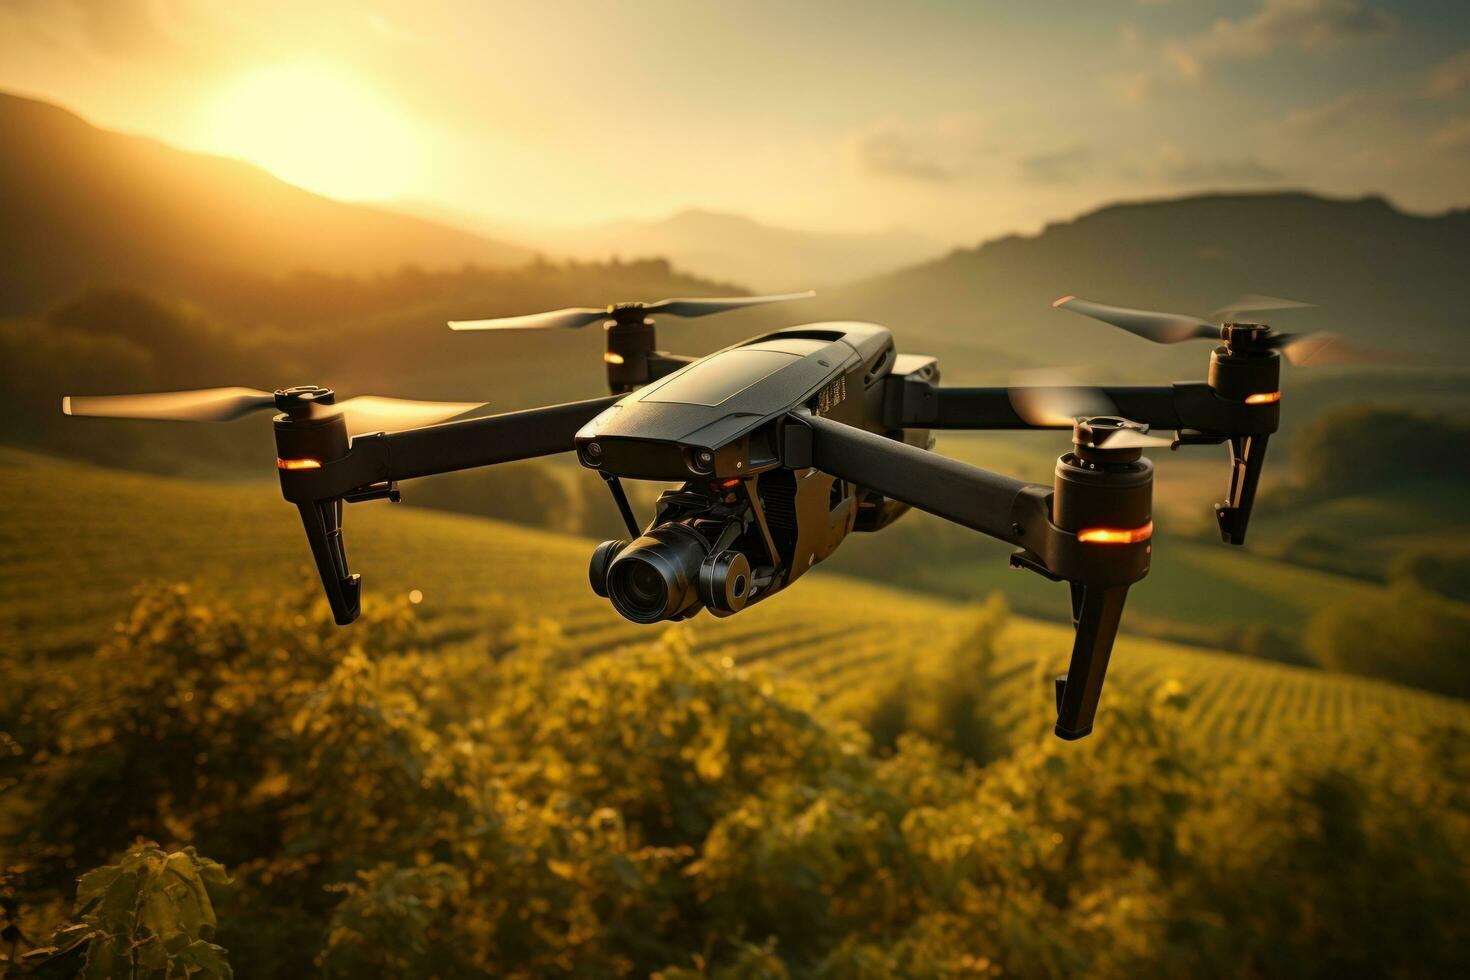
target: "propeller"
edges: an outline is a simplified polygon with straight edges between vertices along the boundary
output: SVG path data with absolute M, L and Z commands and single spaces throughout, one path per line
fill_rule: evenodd
M 128 395 L 92 396 L 67 396 L 62 399 L 62 410 L 66 415 L 199 422 L 228 422 L 260 410 L 297 411 L 302 406 L 314 417 L 343 414 L 350 434 L 419 427 L 445 421 L 480 407 L 486 403 L 424 401 L 365 395 L 334 403 L 326 389 L 298 388 L 275 393 L 239 387 Z
M 670 298 L 651 303 L 623 303 L 600 308 L 570 308 L 529 315 L 476 320 L 448 321 L 450 329 L 458 331 L 548 329 L 576 329 L 607 320 L 640 323 L 644 317 L 657 314 L 688 318 L 704 316 L 746 307 L 813 297 L 816 292 L 808 290 L 804 292 L 762 296 L 719 298 Z
M 1080 418 L 1099 416 L 1117 416 L 1118 409 L 1103 391 L 1095 387 L 1078 384 L 1070 371 L 1046 370 L 1017 372 L 1007 390 L 1009 399 L 1017 414 L 1031 426 L 1060 428 L 1070 426 Z
M 1192 339 L 1220 339 L 1220 327 L 1193 316 L 1153 312 L 1096 303 L 1071 296 L 1065 296 L 1053 302 L 1053 307 L 1065 309 L 1100 320 L 1157 343 L 1175 343 Z
M 1123 427 L 1093 437 L 1093 447 L 1105 449 L 1122 449 L 1167 447 L 1172 449 L 1177 447 L 1178 442 L 1175 438 L 1160 436 L 1139 429 Z
M 1117 450 L 1156 448 L 1160 447 L 1177 448 L 1178 439 L 1150 434 L 1147 426 L 1114 416 L 1077 419 L 1074 429 L 1073 441 L 1080 446 L 1096 449 Z
M 1222 320 L 1228 319 L 1232 313 L 1261 312 L 1306 308 L 1313 308 L 1315 304 L 1259 294 L 1242 294 L 1226 305 L 1212 312 L 1210 317 Z
M 1171 344 L 1193 339 L 1230 340 L 1240 337 L 1229 326 L 1212 324 L 1194 316 L 1138 310 L 1096 303 L 1066 295 L 1051 305 L 1108 323 L 1156 343 Z M 1297 366 L 1323 366 L 1377 363 L 1409 363 L 1415 359 L 1399 352 L 1357 344 L 1334 333 L 1325 331 L 1300 334 L 1278 332 L 1265 327 L 1251 327 L 1248 344 L 1281 351 L 1288 361 Z M 1310 307 L 1307 303 L 1248 293 L 1216 313 L 1222 314 Z
M 211 389 L 145 394 L 98 396 L 68 396 L 62 398 L 62 410 L 65 415 L 209 422 L 231 421 L 265 408 L 276 407 L 275 397 L 272 393 L 241 387 L 227 387 Z

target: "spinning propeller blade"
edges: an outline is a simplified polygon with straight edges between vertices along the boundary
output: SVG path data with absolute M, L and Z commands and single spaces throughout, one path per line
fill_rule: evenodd
M 1220 320 L 1228 319 L 1232 313 L 1262 312 L 1304 308 L 1313 308 L 1315 304 L 1259 294 L 1242 294 L 1226 305 L 1221 307 L 1210 314 L 1212 318 Z
M 1053 307 L 1066 309 L 1110 324 L 1157 343 L 1175 343 L 1192 339 L 1219 339 L 1220 331 L 1218 327 L 1193 316 L 1155 312 L 1111 306 L 1095 303 L 1072 296 L 1065 296 L 1053 302 Z
M 333 405 L 313 406 L 313 413 L 331 414 L 335 410 L 345 416 L 349 434 L 417 428 L 443 422 L 481 407 L 487 403 L 444 402 L 401 399 L 379 396 L 366 395 L 354 397 Z
M 203 390 L 112 396 L 67 396 L 62 399 L 62 410 L 66 415 L 199 422 L 218 422 L 231 421 L 260 410 L 281 410 L 275 394 L 248 388 L 230 387 Z M 339 403 L 311 403 L 309 398 L 303 400 L 314 417 L 343 414 L 350 434 L 392 429 L 415 428 L 442 422 L 480 407 L 486 403 L 420 401 L 373 396 L 358 396 Z
M 1405 353 L 1355 343 L 1331 332 L 1324 331 L 1301 335 L 1283 335 L 1282 353 L 1291 364 L 1302 367 L 1321 366 L 1344 366 L 1374 364 L 1407 364 L 1418 363 L 1420 359 Z
M 1111 400 L 1099 388 L 1078 384 L 1068 372 L 1044 370 L 1017 373 L 1008 391 L 1010 401 L 1017 414 L 1030 425 L 1061 428 L 1071 426 L 1077 419 L 1085 417 L 1118 415 L 1118 410 Z
M 1138 429 L 1125 427 L 1100 434 L 1094 438 L 1094 445 L 1098 448 L 1115 449 L 1148 448 L 1163 447 L 1174 448 L 1178 442 L 1175 438 L 1159 436 Z
M 226 387 L 211 389 L 145 394 L 102 396 L 69 396 L 62 399 L 62 412 L 67 415 L 205 422 L 231 421 L 258 410 L 275 407 L 276 403 L 273 393 L 242 387 Z
M 538 314 L 477 320 L 449 321 L 447 326 L 456 331 L 507 330 L 558 329 L 577 329 L 608 319 L 610 315 L 609 308 L 568 308 Z
M 762 296 L 723 298 L 682 298 L 661 300 L 645 307 L 645 312 L 688 318 L 698 317 L 746 307 L 815 297 L 815 291 L 809 290 L 803 292 Z
M 1161 447 L 1175 448 L 1179 441 L 1175 438 L 1150 434 L 1147 426 L 1114 415 L 1110 416 L 1079 418 L 1073 428 L 1073 442 L 1080 447 L 1112 450 L 1143 449 Z
M 1354 343 L 1332 332 L 1286 333 L 1269 330 L 1255 342 L 1280 351 L 1295 366 L 1329 366 L 1375 364 L 1417 364 L 1421 359 L 1396 351 Z M 1053 302 L 1054 307 L 1068 309 L 1113 325 L 1158 343 L 1174 343 L 1191 339 L 1221 340 L 1228 331 L 1188 315 L 1149 312 L 1103 305 L 1068 296 Z M 1292 300 L 1247 293 L 1215 313 L 1222 314 L 1303 308 L 1313 305 Z
M 760 296 L 720 298 L 670 298 L 651 303 L 628 303 L 599 308 L 570 308 L 543 313 L 520 316 L 475 320 L 449 321 L 449 328 L 458 331 L 552 329 L 577 329 L 602 321 L 626 318 L 639 322 L 646 316 L 655 314 L 689 318 L 703 316 L 746 307 L 811 297 L 815 295 L 814 290 L 800 293 Z

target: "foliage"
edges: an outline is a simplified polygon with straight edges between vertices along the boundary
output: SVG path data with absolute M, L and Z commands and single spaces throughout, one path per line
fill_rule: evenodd
M 504 605 L 492 649 L 423 649 L 411 606 L 379 607 L 354 631 L 335 631 L 320 604 L 233 610 L 176 587 L 143 590 L 132 613 L 84 670 L 16 665 L 65 686 L 54 712 L 20 726 L 15 701 L 0 703 L 0 728 L 25 736 L 28 764 L 0 809 L 8 849 L 27 858 L 10 880 L 27 936 L 57 934 L 91 955 L 145 955 L 172 954 L 172 970 L 228 969 L 215 941 L 241 976 L 304 975 L 783 977 L 1376 974 L 1449 967 L 1470 936 L 1461 912 L 1470 893 L 1470 734 L 1461 728 L 1408 737 L 1384 727 L 1325 743 L 1280 741 L 1269 752 L 1222 755 L 1193 735 L 1191 702 L 1179 685 L 1112 682 L 1103 725 L 1088 742 L 1063 743 L 1047 736 L 1047 686 L 1034 675 L 1029 702 L 1001 704 L 992 686 L 1005 616 L 999 605 L 980 609 L 911 678 L 911 701 L 890 716 L 881 752 L 844 710 L 872 725 L 871 705 L 894 700 L 892 679 L 871 673 L 872 694 L 823 704 L 777 678 L 700 652 L 698 633 L 673 629 L 654 642 L 587 656 L 557 626 Z M 51 911 L 78 867 L 106 864 L 83 878 L 78 922 Z M 217 895 L 218 935 L 204 884 L 223 874 L 188 847 L 228 864 L 235 883 Z M 1021 708 L 1002 745 L 975 723 Z M 168 843 L 129 847 L 138 832 Z M 178 864 L 186 889 L 161 873 Z M 109 904 L 114 886 L 133 898 Z
M 972 762 L 983 764 L 1002 754 L 1006 736 L 994 721 L 998 706 L 996 683 L 997 642 L 1008 615 L 1004 599 L 998 594 L 969 610 L 966 621 L 959 633 L 939 649 L 911 656 L 908 662 L 883 677 L 834 702 L 834 706 L 860 722 L 879 751 L 891 752 L 905 733 L 918 734 Z
M 1408 480 L 1434 478 L 1455 480 L 1470 476 L 1470 460 L 1453 449 L 1470 441 L 1470 425 L 1447 415 L 1430 414 L 1405 406 L 1361 404 L 1335 408 L 1302 427 L 1293 440 L 1293 461 L 1297 480 L 1311 495 L 1338 496 L 1399 484 Z
M 1470 608 L 1403 582 L 1380 596 L 1326 607 L 1311 620 L 1305 632 L 1305 644 L 1321 664 L 1332 669 L 1386 679 L 1456 697 L 1470 697 Z
M 1453 541 L 1448 543 L 1437 543 L 1410 548 L 1398 554 L 1390 565 L 1389 574 L 1392 579 L 1406 581 L 1449 598 L 1470 603 L 1470 541 Z
M 76 890 L 76 922 L 56 931 L 52 945 L 27 954 L 25 966 L 48 971 L 57 964 L 76 959 L 77 975 L 98 980 L 193 977 L 203 980 L 227 980 L 233 976 L 223 948 L 211 942 L 217 923 L 207 885 L 225 886 L 230 881 L 222 865 L 196 854 L 192 847 L 168 853 L 152 842 L 138 841 L 115 864 L 100 867 L 82 876 Z
M 1301 666 L 1311 665 L 1315 662 L 1303 651 L 1299 638 L 1292 632 L 1260 623 L 1249 623 L 1236 632 L 1232 644 L 1240 653 L 1253 658 Z

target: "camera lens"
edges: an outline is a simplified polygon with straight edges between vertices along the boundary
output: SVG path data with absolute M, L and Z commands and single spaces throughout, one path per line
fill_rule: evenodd
M 625 617 L 636 622 L 651 623 L 677 617 L 698 600 L 695 583 L 709 545 L 698 532 L 684 525 L 672 524 L 657 528 L 623 548 L 606 567 L 606 591 L 615 608 Z
M 669 588 L 660 572 L 647 562 L 635 557 L 631 557 L 613 567 L 609 582 L 609 592 L 640 617 L 659 618 L 668 604 Z

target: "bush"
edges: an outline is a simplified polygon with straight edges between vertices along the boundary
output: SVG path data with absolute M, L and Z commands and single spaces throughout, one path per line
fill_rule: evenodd
M 196 854 L 192 848 L 167 853 L 151 842 L 139 841 L 114 865 L 100 867 L 82 876 L 76 887 L 76 921 L 56 931 L 52 945 L 35 950 L 24 959 L 26 967 L 48 971 L 74 967 L 80 976 L 99 979 L 192 977 L 202 980 L 228 980 L 232 975 L 225 949 L 209 941 L 215 933 L 216 919 L 207 885 L 226 885 L 229 879 L 221 865 Z
M 505 614 L 493 659 L 480 650 L 420 651 L 409 607 L 378 608 L 354 631 L 335 631 L 322 604 L 239 613 L 173 588 L 151 590 L 87 668 L 17 665 L 67 683 L 52 715 L 23 727 L 6 699 L 0 729 L 25 732 L 27 767 L 0 804 L 8 854 L 25 854 L 1 893 L 6 923 L 25 920 L 25 935 L 89 936 L 74 955 L 143 957 L 174 972 L 225 970 L 223 948 L 240 976 L 308 975 L 789 977 L 1388 975 L 1450 969 L 1470 938 L 1470 733 L 1449 730 L 1408 737 L 1384 730 L 1330 744 L 1274 745 L 1271 753 L 1222 758 L 1194 739 L 1178 685 L 1136 687 L 1111 679 L 1107 728 L 1081 744 L 1049 738 L 1043 684 L 1007 748 L 990 740 L 986 684 L 1003 608 L 979 610 L 969 636 L 915 679 L 903 729 L 879 752 L 862 729 L 774 678 L 697 653 L 687 631 L 581 660 L 552 625 Z M 76 922 L 58 908 L 77 869 L 106 864 L 85 878 Z M 204 886 L 224 874 L 187 847 L 227 860 L 235 884 L 212 897 Z M 123 879 L 132 899 L 111 905 L 107 890 Z M 159 876 L 177 862 L 187 888 Z M 129 844 L 144 829 L 165 846 Z
M 1453 449 L 1470 441 L 1470 426 L 1458 419 L 1394 405 L 1358 405 L 1331 410 L 1302 428 L 1294 437 L 1292 449 L 1298 482 L 1314 494 L 1333 496 L 1396 486 L 1408 480 L 1430 478 L 1452 480 L 1470 478 L 1470 457 Z
M 523 461 L 499 467 L 448 474 L 440 479 L 415 483 L 404 495 L 405 502 L 434 509 L 516 522 L 561 531 L 580 531 L 582 498 L 546 464 L 536 461 Z
M 1295 632 L 1260 623 L 1251 623 L 1238 630 L 1232 644 L 1241 654 L 1259 659 L 1300 666 L 1308 666 L 1317 664 L 1303 649 L 1298 636 Z
M 1470 697 L 1470 612 L 1464 605 L 1402 583 L 1383 593 L 1343 602 L 1319 611 L 1309 622 L 1304 632 L 1305 644 L 1314 657 L 1326 668 L 1384 679 L 1456 697 Z
M 1470 602 L 1470 542 L 1452 542 L 1447 544 L 1432 544 L 1408 549 L 1396 556 L 1390 565 L 1389 576 L 1393 581 L 1404 581 L 1455 600 Z
M 881 681 L 869 685 L 834 703 L 834 708 L 859 722 L 880 751 L 891 752 L 904 734 L 918 734 L 972 762 L 982 764 L 1004 753 L 1005 734 L 994 721 L 1001 708 L 994 699 L 996 646 L 1009 614 L 1003 595 L 997 594 L 971 611 L 968 626 L 945 646 L 914 658 L 900 668 L 883 673 Z

